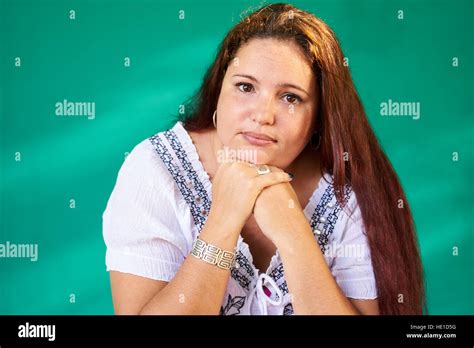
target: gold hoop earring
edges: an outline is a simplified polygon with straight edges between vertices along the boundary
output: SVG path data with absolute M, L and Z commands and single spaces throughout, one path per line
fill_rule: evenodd
M 217 128 L 216 121 L 216 116 L 217 110 L 215 110 L 213 116 L 213 123 L 215 128 Z

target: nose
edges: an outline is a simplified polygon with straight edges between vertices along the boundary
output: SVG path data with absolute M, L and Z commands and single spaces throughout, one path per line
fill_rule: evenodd
M 273 101 L 271 96 L 266 98 L 262 96 L 258 102 L 257 106 L 252 113 L 251 116 L 251 120 L 262 125 L 266 124 L 269 125 L 273 125 L 275 117 L 275 114 L 273 106 Z

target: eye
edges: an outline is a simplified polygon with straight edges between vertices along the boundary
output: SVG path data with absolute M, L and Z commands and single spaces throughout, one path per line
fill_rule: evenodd
M 283 98 L 285 98 L 287 102 L 289 102 L 291 104 L 297 104 L 301 102 L 303 100 L 298 96 L 297 95 L 290 93 L 288 93 L 284 95 Z
M 241 82 L 242 83 L 237 83 L 236 86 L 238 87 L 241 92 L 246 93 L 250 93 L 253 89 L 253 88 L 252 84 Z

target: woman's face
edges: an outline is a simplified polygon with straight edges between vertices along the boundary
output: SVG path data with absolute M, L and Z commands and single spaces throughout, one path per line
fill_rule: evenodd
M 307 145 L 314 128 L 317 89 L 315 76 L 300 47 L 294 42 L 271 39 L 252 39 L 239 49 L 234 60 L 229 63 L 222 85 L 217 107 L 217 135 L 223 146 L 231 150 L 243 161 L 252 158 L 251 162 L 273 165 L 283 169 L 289 166 Z M 243 153 L 247 158 L 242 158 Z

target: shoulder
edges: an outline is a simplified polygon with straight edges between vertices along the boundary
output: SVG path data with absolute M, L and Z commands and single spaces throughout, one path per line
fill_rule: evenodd
M 170 193 L 174 198 L 179 199 L 179 195 L 177 195 L 176 176 L 181 176 L 178 170 L 179 156 L 188 156 L 189 150 L 189 146 L 186 140 L 187 133 L 179 121 L 173 127 L 156 133 L 148 138 L 144 139 L 135 146 L 124 161 L 120 169 L 117 177 L 116 188 L 118 183 L 124 186 L 141 184 L 157 190 L 162 194 Z
M 136 145 L 124 161 L 120 169 L 114 186 L 107 203 L 103 216 L 103 229 L 104 237 L 109 248 L 116 249 L 124 245 L 137 243 L 137 241 L 154 240 L 158 238 L 171 242 L 179 247 L 184 253 L 187 247 L 187 242 L 179 231 L 183 230 L 180 224 L 183 212 L 181 208 L 179 193 L 176 189 L 174 181 L 149 138 L 147 138 Z
M 107 204 L 104 214 L 104 220 L 112 216 L 121 216 L 125 211 L 138 210 L 143 211 L 153 209 L 158 206 L 162 208 L 158 210 L 164 213 L 176 214 L 176 201 L 179 197 L 176 193 L 174 182 L 167 168 L 156 151 L 156 147 L 152 142 L 150 137 L 143 140 L 135 146 L 125 159 L 120 168 L 112 191 Z M 164 132 L 161 132 L 154 135 L 154 137 L 158 136 Z
M 164 133 L 160 132 L 149 138 L 145 139 L 135 146 L 126 158 L 119 172 L 118 181 L 120 178 L 137 179 L 142 180 L 142 183 L 154 186 L 158 184 L 163 187 L 171 183 L 171 178 L 164 163 L 160 158 L 155 144 L 154 144 L 152 139 Z
M 345 206 L 338 205 L 340 211 L 336 222 L 334 225 L 334 233 L 326 251 L 325 256 L 338 260 L 339 265 L 353 262 L 360 263 L 360 260 L 365 260 L 369 269 L 370 267 L 370 248 L 367 234 L 356 192 L 350 186 L 346 185 L 345 196 L 347 200 Z
M 325 256 L 333 274 L 337 282 L 347 297 L 354 299 L 372 299 L 377 298 L 377 292 L 371 257 L 370 247 L 356 192 L 351 187 L 346 186 L 348 190 L 346 192 L 347 201 L 344 207 L 341 207 L 340 215 L 335 227 L 333 239 L 325 251 Z

